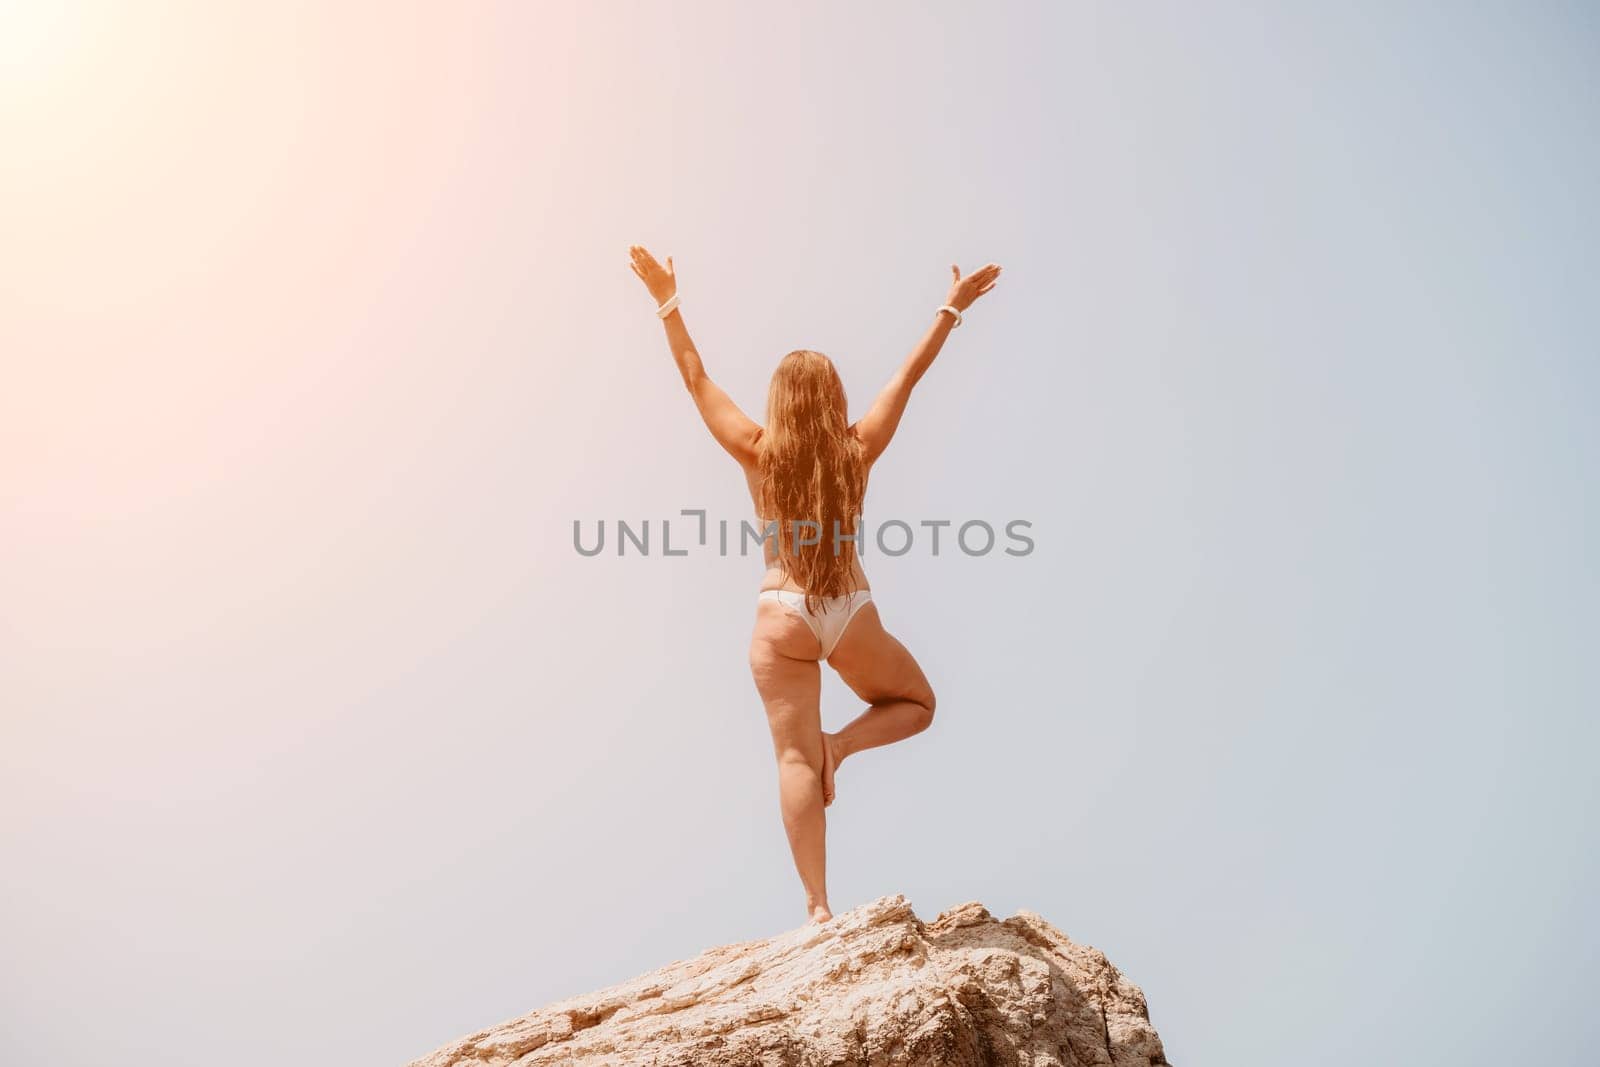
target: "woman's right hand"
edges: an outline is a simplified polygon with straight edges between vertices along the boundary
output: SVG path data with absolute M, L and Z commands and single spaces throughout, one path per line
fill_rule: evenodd
M 977 298 L 992 289 L 996 283 L 1001 270 L 997 264 L 990 263 L 963 278 L 958 267 L 952 264 L 953 281 L 945 302 L 962 312 L 966 311 Z

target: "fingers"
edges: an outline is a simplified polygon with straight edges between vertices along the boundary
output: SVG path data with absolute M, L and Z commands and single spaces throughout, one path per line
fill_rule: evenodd
M 997 278 L 1001 270 L 998 264 L 991 262 L 980 268 L 964 279 L 961 275 L 959 269 L 954 263 L 952 269 L 954 280 L 957 284 L 968 282 L 977 285 L 982 285 L 990 283 Z
M 634 245 L 629 247 L 632 259 L 636 267 L 644 267 L 654 269 L 660 269 L 660 265 L 651 254 L 642 245 Z
M 648 286 L 655 286 L 664 278 L 676 278 L 671 255 L 667 257 L 667 264 L 664 268 L 647 249 L 640 245 L 630 245 L 630 264 L 633 271 Z
M 972 296 L 974 300 L 988 292 L 996 286 L 1002 268 L 997 264 L 992 262 L 987 264 L 962 281 L 961 285 L 971 288 Z

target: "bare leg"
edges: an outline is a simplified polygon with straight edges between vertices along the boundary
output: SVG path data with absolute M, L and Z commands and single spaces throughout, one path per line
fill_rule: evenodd
M 932 720 L 932 706 L 912 701 L 893 701 L 870 706 L 860 715 L 840 730 L 828 736 L 835 767 L 850 755 L 872 748 L 891 744 L 917 734 L 928 727 Z
M 900 741 L 926 729 L 933 722 L 935 695 L 917 661 L 903 645 L 883 628 L 875 602 L 869 602 L 854 616 L 828 661 L 848 686 L 870 706 L 838 732 L 824 735 L 823 741 L 832 758 L 833 769 L 854 753 Z M 831 773 L 826 784 L 832 791 Z
M 803 621 L 773 601 L 760 601 L 750 651 L 750 663 L 755 682 L 765 705 L 778 768 L 780 810 L 796 868 L 804 888 L 809 922 L 822 922 L 832 918 L 826 891 L 825 818 L 821 778 L 824 754 L 820 724 L 820 672 L 817 640 Z

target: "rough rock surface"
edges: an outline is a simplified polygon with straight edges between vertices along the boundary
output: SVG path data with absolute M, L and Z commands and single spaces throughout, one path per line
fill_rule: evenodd
M 558 1064 L 657 1067 L 820 1067 L 824 1065 L 1104 1065 L 1136 1067 L 1167 1064 L 1160 1039 L 1150 1024 L 1144 997 L 1098 950 L 1076 944 L 1028 909 L 1001 922 L 975 901 L 949 909 L 929 924 L 920 921 L 903 895 L 892 895 L 840 914 L 823 926 L 804 926 L 768 939 L 725 945 L 602 990 L 556 1002 L 517 1019 L 463 1038 L 413 1063 L 412 1067 L 529 1067 Z

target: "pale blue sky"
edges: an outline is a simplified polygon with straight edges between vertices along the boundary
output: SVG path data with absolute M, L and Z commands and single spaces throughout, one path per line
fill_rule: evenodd
M 976 898 L 1002 917 L 1026 906 L 1109 955 L 1143 990 L 1175 1064 L 1579 1063 L 1596 1043 L 1597 737 L 1596 391 L 1600 19 L 1586 5 L 683 5 L 479 5 L 472 14 L 375 8 L 191 9 L 96 37 L 138 75 L 70 97 L 10 97 L 41 150 L 20 156 L 37 195 L 105 196 L 88 217 L 68 198 L 29 213 L 33 269 L 12 265 L 10 440 L 0 527 L 0 691 L 10 743 L 0 746 L 0 1059 L 12 1064 L 402 1062 L 486 1023 L 804 918 L 781 828 L 769 736 L 744 659 L 760 571 L 754 559 L 578 557 L 571 522 L 749 513 L 740 475 L 698 423 L 625 252 L 635 241 L 676 259 L 686 320 L 713 375 L 757 418 L 776 358 L 804 346 L 834 357 L 859 412 L 943 301 L 950 263 L 1006 267 L 924 381 L 867 497 L 872 517 L 1033 522 L 1031 556 L 868 558 L 884 621 L 920 657 L 941 701 L 930 732 L 845 764 L 828 832 L 834 908 L 904 892 L 923 917 Z M 830 678 L 823 717 L 833 729 L 860 709 Z M 129 154 L 79 171 L 82 148 L 114 136 Z

